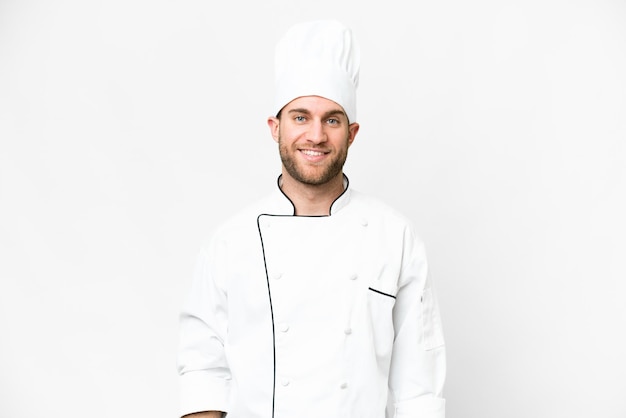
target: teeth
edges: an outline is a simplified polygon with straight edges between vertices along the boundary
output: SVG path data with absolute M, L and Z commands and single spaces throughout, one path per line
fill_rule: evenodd
M 325 153 L 317 151 L 309 150 L 302 150 L 302 153 L 306 154 L 304 155 L 315 156 L 320 156 L 324 154 Z

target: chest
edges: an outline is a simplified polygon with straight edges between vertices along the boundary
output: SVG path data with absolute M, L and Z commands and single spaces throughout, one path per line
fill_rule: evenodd
M 402 237 L 382 225 L 378 225 L 370 219 L 359 218 L 349 219 L 339 219 L 331 217 L 300 217 L 263 215 L 259 217 L 256 231 L 248 231 L 245 236 L 237 237 L 231 242 L 228 260 L 220 260 L 228 265 L 228 285 L 229 303 L 235 303 L 238 312 L 242 308 L 254 315 L 255 310 L 265 310 L 269 292 L 276 308 L 305 315 L 307 308 L 315 310 L 318 318 L 325 312 L 333 314 L 346 309 L 359 298 L 364 298 L 370 287 L 391 295 L 396 293 L 402 255 Z

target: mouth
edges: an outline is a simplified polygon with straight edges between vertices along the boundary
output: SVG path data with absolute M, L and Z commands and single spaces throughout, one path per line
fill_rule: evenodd
M 301 149 L 300 152 L 307 156 L 315 157 L 322 156 L 328 153 L 329 152 L 317 151 L 318 150 Z
M 305 149 L 300 149 L 298 150 L 304 159 L 305 160 L 310 163 L 319 163 L 323 161 L 327 156 L 331 152 L 325 150 Z

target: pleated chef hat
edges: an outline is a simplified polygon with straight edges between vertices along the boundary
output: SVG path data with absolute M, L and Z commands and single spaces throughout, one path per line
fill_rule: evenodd
M 334 20 L 319 20 L 297 24 L 287 31 L 275 47 L 275 115 L 291 101 L 301 96 L 320 96 L 331 100 L 342 106 L 350 123 L 356 122 L 356 92 L 359 76 L 360 54 L 356 40 L 349 28 Z

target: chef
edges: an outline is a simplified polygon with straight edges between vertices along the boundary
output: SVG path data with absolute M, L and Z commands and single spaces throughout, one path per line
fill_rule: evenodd
M 351 30 L 336 21 L 316 21 L 297 24 L 284 35 L 275 49 L 275 113 L 267 121 L 272 138 L 277 142 L 283 167 L 273 191 L 266 198 L 239 211 L 219 227 L 199 256 L 192 287 L 181 314 L 179 359 L 181 416 L 192 418 L 391 418 L 444 418 L 445 410 L 442 394 L 445 375 L 445 349 L 438 306 L 428 271 L 424 247 L 407 218 L 385 204 L 352 189 L 342 167 L 359 128 L 356 117 L 356 93 L 359 71 L 359 49 Z

